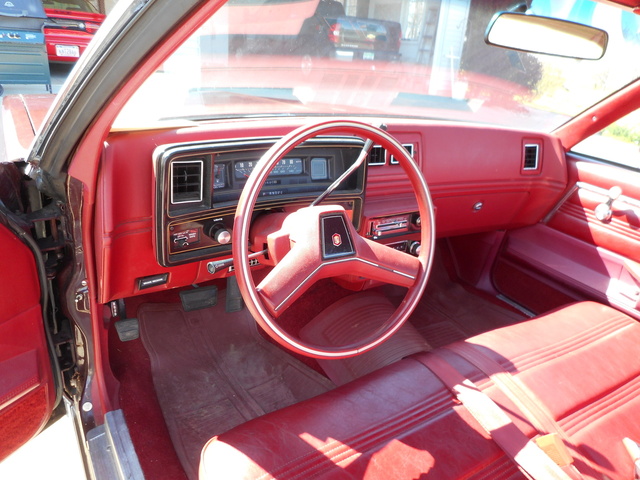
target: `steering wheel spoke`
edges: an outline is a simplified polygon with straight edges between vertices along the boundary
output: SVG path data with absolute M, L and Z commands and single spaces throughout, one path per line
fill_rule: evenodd
M 357 254 L 357 258 L 354 259 L 350 268 L 353 273 L 369 279 L 404 287 L 410 287 L 415 283 L 420 271 L 421 263 L 418 258 L 408 254 L 387 246 L 362 237 L 358 237 Z
M 356 254 L 355 241 L 359 238 L 341 206 L 323 205 L 302 208 L 286 217 L 280 229 L 267 237 L 270 257 L 274 258 L 276 264 L 274 268 L 256 288 L 270 314 L 276 318 L 282 314 L 290 304 L 306 291 L 319 279 L 338 275 L 346 268 L 343 264 Z M 284 249 L 283 238 L 288 241 L 289 250 L 284 257 L 281 253 Z
M 256 288 L 256 290 L 270 314 L 275 318 L 279 317 L 291 304 L 313 285 L 318 278 L 315 274 L 320 264 L 309 249 L 302 246 L 294 247 L 269 273 Z

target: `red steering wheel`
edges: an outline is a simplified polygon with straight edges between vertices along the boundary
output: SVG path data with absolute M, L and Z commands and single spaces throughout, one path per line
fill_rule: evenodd
M 319 358 L 347 358 L 370 350 L 392 336 L 406 321 L 418 303 L 426 286 L 433 258 L 435 233 L 433 208 L 427 185 L 419 168 L 403 147 L 391 135 L 374 126 L 354 121 L 343 120 L 323 122 L 298 128 L 279 140 L 265 153 L 252 172 L 241 194 L 235 216 L 232 242 L 236 276 L 241 294 L 250 312 L 261 327 L 277 342 L 290 350 L 307 356 Z M 260 192 L 270 172 L 285 155 L 303 142 L 317 135 L 352 134 L 371 141 L 383 147 L 398 160 L 410 181 L 417 200 L 421 223 L 421 249 L 417 258 L 358 235 L 342 206 L 324 204 L 302 208 L 286 216 L 280 229 L 267 237 L 268 257 L 276 264 L 270 273 L 256 286 L 250 272 L 249 243 L 251 216 Z M 277 318 L 303 293 L 317 280 L 346 274 L 355 275 L 408 288 L 405 298 L 387 321 L 372 333 L 351 345 L 329 346 L 313 345 L 292 336 L 278 325 Z

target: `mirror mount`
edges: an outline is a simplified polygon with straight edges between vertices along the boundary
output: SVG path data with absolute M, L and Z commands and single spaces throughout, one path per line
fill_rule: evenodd
M 511 7 L 510 7 L 508 11 L 514 13 L 512 12 L 519 13 L 526 13 L 529 9 L 528 5 L 526 3 L 522 2 L 523 3 L 517 3 Z

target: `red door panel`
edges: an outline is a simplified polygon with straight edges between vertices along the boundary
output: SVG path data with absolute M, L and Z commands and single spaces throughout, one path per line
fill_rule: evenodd
M 622 167 L 573 158 L 568 158 L 570 189 L 563 200 L 539 225 L 508 233 L 504 250 L 496 269 L 497 274 L 494 279 L 499 290 L 536 311 L 541 310 L 535 295 L 544 290 L 541 284 L 552 284 L 556 291 L 563 292 L 558 297 L 558 303 L 574 299 L 593 298 L 610 304 L 640 319 L 640 173 Z M 541 287 L 514 293 L 510 276 L 504 272 L 515 272 L 535 279 Z M 598 220 L 595 212 L 599 205 L 606 204 L 609 199 L 609 190 L 613 187 L 620 187 L 622 195 L 611 203 L 611 219 Z
M 575 160 L 569 162 L 571 182 L 579 187 L 552 217 L 548 223 L 551 227 L 589 243 L 597 245 L 635 260 L 640 260 L 640 188 L 640 174 L 621 167 Z M 595 208 L 608 200 L 607 191 L 614 186 L 621 187 L 622 195 L 612 205 L 612 218 L 608 221 L 599 221 L 595 215 Z
M 41 292 L 37 266 L 31 250 L 4 225 L 0 224 L 0 461 L 7 456 L 39 432 L 49 418 L 55 399 L 55 389 L 44 330 L 41 301 Z

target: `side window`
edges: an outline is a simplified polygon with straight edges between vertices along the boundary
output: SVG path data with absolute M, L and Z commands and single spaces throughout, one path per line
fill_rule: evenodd
M 575 146 L 572 151 L 581 154 L 636 168 L 640 168 L 640 110 L 636 110 L 630 114 L 618 120 L 596 134 L 584 140 Z

